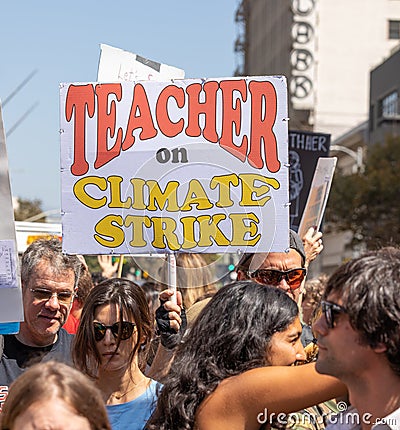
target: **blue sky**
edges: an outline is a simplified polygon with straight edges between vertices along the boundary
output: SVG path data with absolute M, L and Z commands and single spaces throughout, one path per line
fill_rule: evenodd
M 105 1 L 101 0 L 37 1 L 4 1 L 1 6 L 0 49 L 0 99 L 4 102 L 30 74 L 35 72 L 27 84 L 3 106 L 3 118 L 5 126 L 12 192 L 14 196 L 42 200 L 44 210 L 60 209 L 59 140 L 59 82 L 90 82 L 96 80 L 101 43 L 105 43 L 184 70 L 187 78 L 232 76 L 236 65 L 234 50 L 236 31 L 234 15 L 239 0 L 203 0 L 199 2 L 179 0 L 128 1 L 124 0 Z M 31 113 L 16 127 L 17 122 L 31 109 Z

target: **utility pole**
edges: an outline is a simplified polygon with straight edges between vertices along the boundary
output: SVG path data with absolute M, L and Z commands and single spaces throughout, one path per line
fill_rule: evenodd
M 33 77 L 38 71 L 39 70 L 35 69 L 26 77 L 8 97 L 6 97 L 2 104 L 3 107 L 18 94 L 21 90 Z M 36 101 L 17 121 L 13 126 L 11 126 L 7 133 L 7 136 L 10 136 L 19 126 L 29 115 L 38 105 L 39 103 L 40 102 Z

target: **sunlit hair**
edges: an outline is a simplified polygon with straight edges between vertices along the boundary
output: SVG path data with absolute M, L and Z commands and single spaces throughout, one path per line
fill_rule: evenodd
M 92 430 L 111 430 L 102 396 L 99 390 L 95 387 L 94 383 L 79 371 L 59 362 L 50 361 L 45 363 L 40 363 L 32 366 L 16 379 L 11 386 L 2 410 L 0 430 L 17 430 L 14 425 L 15 421 L 20 414 L 25 411 L 33 404 L 37 402 L 39 407 L 41 401 L 49 399 L 58 398 L 62 400 L 75 410 L 77 415 L 85 417 L 89 422 Z
M 268 365 L 268 354 L 271 338 L 275 333 L 285 331 L 298 315 L 298 308 L 295 302 L 279 289 L 248 281 L 240 281 L 222 287 L 213 297 L 200 313 L 187 337 L 186 342 L 178 348 L 172 368 L 159 398 L 156 410 L 148 425 L 148 429 L 155 430 L 180 429 L 192 429 L 197 408 L 207 395 L 214 391 L 222 380 L 251 369 Z
M 303 295 L 302 303 L 304 323 L 305 323 L 311 326 L 314 321 L 316 321 L 317 317 L 320 313 L 320 307 L 322 298 L 328 278 L 328 275 L 322 274 L 316 278 L 310 279 L 305 282 L 305 287 Z M 306 313 L 309 316 L 306 319 Z
M 77 300 L 82 304 L 85 302 L 88 295 L 94 285 L 93 283 L 91 274 L 89 270 L 86 266 L 82 264 L 81 267 L 80 275 L 76 292 L 75 299 L 76 300 Z
M 100 306 L 107 305 L 115 305 L 119 311 L 119 321 L 129 321 L 135 323 L 137 332 L 137 337 L 138 341 L 134 346 L 129 357 L 129 368 L 133 364 L 136 356 L 138 356 L 139 367 L 143 370 L 146 363 L 146 357 L 153 330 L 153 317 L 151 316 L 144 291 L 136 284 L 126 279 L 114 278 L 102 282 L 93 288 L 89 294 L 83 307 L 80 324 L 73 342 L 72 355 L 73 361 L 77 368 L 92 378 L 96 378 L 101 361 L 94 335 L 93 324 L 95 317 L 96 311 Z M 118 338 L 116 347 L 119 347 L 121 340 Z
M 191 253 L 178 253 L 176 256 L 176 266 L 177 286 L 179 291 L 181 292 L 184 306 L 187 310 L 198 298 L 210 293 L 215 293 L 216 289 L 212 282 L 212 275 L 207 262 L 201 254 Z M 167 284 L 167 274 L 168 266 L 164 265 L 161 269 L 161 281 L 165 284 Z
M 387 247 L 370 252 L 343 265 L 328 279 L 324 296 L 325 300 L 329 295 L 342 298 L 342 305 L 346 308 L 350 323 L 355 330 L 359 332 L 361 341 L 373 348 L 383 343 L 387 349 L 385 353 L 392 369 L 398 376 L 400 373 L 400 249 L 392 247 Z
M 76 255 L 67 255 L 62 252 L 62 246 L 60 240 L 57 238 L 52 238 L 50 239 L 39 239 L 35 241 L 27 248 L 23 254 L 21 262 L 21 278 L 22 286 L 28 285 L 30 279 L 35 272 L 38 264 L 42 261 L 46 262 L 54 275 L 60 276 L 71 270 L 74 272 L 75 278 L 75 283 L 74 288 L 76 288 L 78 284 L 80 271 L 82 264 Z

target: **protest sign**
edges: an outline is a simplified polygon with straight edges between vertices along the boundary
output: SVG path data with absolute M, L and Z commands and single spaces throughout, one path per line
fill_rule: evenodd
M 23 320 L 23 314 L 22 297 L 20 283 L 17 266 L 17 252 L 13 210 L 11 190 L 9 177 L 8 160 L 6 146 L 5 134 L 2 117 L 1 102 L 0 105 L 0 204 L 0 212 L 1 216 L 0 231 L 0 323 L 17 323 Z M 15 324 L 0 324 L 0 333 L 9 333 L 15 329 Z
M 124 254 L 166 253 L 175 251 L 220 253 L 229 252 L 280 252 L 288 248 L 289 209 L 288 199 L 287 88 L 285 77 L 278 77 L 175 80 L 171 82 L 146 81 L 135 83 L 126 82 L 107 84 L 94 83 L 60 84 L 61 125 L 61 161 L 63 248 L 66 253 L 101 254 L 113 253 Z
M 319 158 L 315 171 L 309 194 L 302 217 L 299 228 L 299 236 L 303 238 L 308 229 L 314 226 L 319 231 L 321 224 L 329 194 L 337 160 L 337 157 L 327 157 L 325 158 Z
M 289 186 L 290 194 L 290 225 L 293 230 L 298 231 L 300 222 L 310 190 L 310 187 L 319 157 L 329 157 L 330 141 L 330 134 L 299 131 L 289 131 L 289 152 L 290 174 Z
M 149 80 L 166 81 L 172 79 L 183 79 L 185 76 L 184 70 L 157 62 L 127 51 L 104 44 L 100 45 L 101 50 L 98 71 L 98 82 L 112 82 L 121 81 L 134 82 L 140 80 Z

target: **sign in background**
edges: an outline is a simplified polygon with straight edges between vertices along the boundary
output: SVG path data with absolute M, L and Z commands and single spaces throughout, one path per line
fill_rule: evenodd
M 289 141 L 290 185 L 290 227 L 297 232 L 310 190 L 311 185 L 319 157 L 328 157 L 330 146 L 330 134 L 296 131 L 289 131 Z
M 184 70 L 154 61 L 133 53 L 101 43 L 100 48 L 101 50 L 100 55 L 97 80 L 100 82 L 112 82 L 121 81 L 134 82 L 140 80 L 149 80 L 166 81 L 172 79 L 183 79 L 185 76 Z
M 288 230 L 289 224 L 288 193 L 287 89 L 286 78 L 280 77 L 175 80 L 171 82 L 144 81 L 136 83 L 125 82 L 108 84 L 94 83 L 64 84 L 60 85 L 61 127 L 61 159 L 63 248 L 66 253 L 100 254 L 131 254 L 166 253 L 174 251 L 219 253 L 228 252 L 280 252 L 288 248 Z
M 7 323 L 5 324 L 0 324 L 0 333 L 9 333 L 17 331 L 19 326 L 18 322 L 23 321 L 23 311 L 20 281 L 17 265 L 17 252 L 13 211 L 6 144 L 2 115 L 1 102 L 0 104 L 0 212 L 1 216 L 0 229 L 0 323 Z
M 337 161 L 337 157 L 321 157 L 318 161 L 314 175 L 306 205 L 302 217 L 299 228 L 299 233 L 300 237 L 304 237 L 309 228 L 314 227 L 319 230 L 321 225 L 327 202 Z

